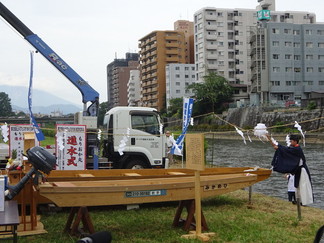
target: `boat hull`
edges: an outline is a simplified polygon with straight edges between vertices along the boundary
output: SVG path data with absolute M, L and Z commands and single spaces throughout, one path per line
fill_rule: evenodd
M 192 170 L 182 169 L 178 170 L 172 169 L 159 170 L 161 169 L 151 170 L 147 169 L 145 170 L 122 170 L 118 171 L 114 170 L 106 171 L 77 171 L 57 174 L 51 174 L 47 182 L 39 186 L 39 191 L 40 195 L 55 203 L 57 206 L 64 207 L 97 206 L 147 203 L 158 202 L 187 200 L 195 198 L 195 182 L 197 178 Z M 251 168 L 244 167 L 240 168 L 213 168 L 200 172 L 200 186 L 201 198 L 224 194 L 250 186 L 260 181 L 267 179 L 271 175 L 271 170 L 264 169 L 260 169 L 253 171 L 244 172 L 244 170 L 251 170 Z

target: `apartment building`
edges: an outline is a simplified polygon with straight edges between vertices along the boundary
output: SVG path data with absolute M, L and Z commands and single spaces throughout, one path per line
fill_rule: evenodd
M 166 67 L 166 99 L 167 109 L 170 105 L 170 99 L 178 98 L 189 97 L 193 96 L 193 94 L 190 89 L 189 91 L 187 87 L 195 82 L 195 65 L 193 64 L 167 64 Z
M 303 24 L 281 23 L 274 23 L 268 22 L 258 33 L 252 40 L 252 46 L 255 46 L 252 56 L 252 66 L 255 74 L 252 80 L 252 89 L 251 102 L 257 105 L 261 103 L 268 103 L 278 105 L 283 105 L 289 101 L 294 101 L 300 104 L 302 99 L 312 98 L 312 94 L 317 93 L 324 93 L 324 24 Z M 260 50 L 262 50 L 262 55 L 264 56 L 260 57 Z
M 116 106 L 128 106 L 128 100 L 127 85 L 130 78 L 130 71 L 135 70 L 139 68 L 139 53 L 126 53 L 126 59 L 115 59 L 114 61 L 107 65 L 107 87 L 108 107 L 109 109 Z
M 195 56 L 196 80 L 201 83 L 205 75 L 211 71 L 216 72 L 225 77 L 234 88 L 235 92 L 234 96 L 234 100 L 244 102 L 249 99 L 250 88 L 252 84 L 251 59 L 251 36 L 254 32 L 250 30 L 256 28 L 260 23 L 257 18 L 257 10 L 265 6 L 270 10 L 275 10 L 275 0 L 259 0 L 260 5 L 255 9 L 222 9 L 211 7 L 207 7 L 197 11 L 194 15 L 194 42 Z M 281 12 L 271 11 L 271 22 L 284 23 L 309 24 L 316 22 L 314 13 L 290 11 Z
M 179 20 L 174 23 L 174 30 L 176 31 L 180 31 L 184 32 L 186 49 L 185 50 L 185 57 L 186 61 L 185 63 L 189 64 L 193 64 L 194 62 L 194 26 L 193 22 L 186 20 Z
M 127 86 L 128 100 L 128 106 L 139 106 L 141 96 L 140 95 L 140 88 L 141 84 L 140 77 L 140 71 L 138 70 L 130 70 L 130 76 L 129 81 Z
M 180 31 L 153 31 L 139 40 L 140 56 L 141 82 L 142 102 L 143 106 L 152 107 L 162 111 L 166 106 L 166 82 L 165 65 L 172 63 L 186 63 L 186 48 L 184 32 Z

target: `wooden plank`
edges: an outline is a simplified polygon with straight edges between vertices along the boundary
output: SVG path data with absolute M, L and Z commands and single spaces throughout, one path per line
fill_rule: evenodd
M 78 177 L 94 177 L 94 175 L 92 174 L 77 174 Z
M 141 176 L 141 174 L 135 173 L 124 173 L 125 176 Z
M 73 183 L 67 182 L 54 182 L 53 185 L 59 187 L 75 187 L 77 186 Z
M 169 172 L 166 174 L 173 175 L 186 175 L 186 173 L 180 172 Z

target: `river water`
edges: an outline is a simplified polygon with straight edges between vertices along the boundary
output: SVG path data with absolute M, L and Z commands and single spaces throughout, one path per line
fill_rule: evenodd
M 268 142 L 256 141 L 249 142 L 245 145 L 242 140 L 229 140 L 217 139 L 216 134 L 214 139 L 207 139 L 208 143 L 208 148 L 206 153 L 207 163 L 222 167 L 243 167 L 247 166 L 252 167 L 258 166 L 264 168 L 271 168 L 271 163 L 274 153 L 274 149 Z M 301 144 L 303 150 L 306 158 L 306 162 L 310 171 L 313 185 L 314 203 L 309 205 L 310 206 L 324 209 L 324 144 L 307 144 L 307 140 L 305 147 Z M 287 195 L 287 181 L 281 173 L 273 172 L 270 178 L 253 185 L 253 191 L 262 193 L 270 196 L 288 200 Z

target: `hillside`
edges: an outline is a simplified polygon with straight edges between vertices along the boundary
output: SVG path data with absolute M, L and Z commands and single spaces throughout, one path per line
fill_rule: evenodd
M 32 109 L 33 113 L 49 114 L 55 111 L 60 111 L 64 114 L 74 113 L 82 110 L 82 106 L 80 101 L 80 106 L 66 100 L 58 97 L 48 92 L 40 90 L 34 89 L 33 92 L 33 105 Z M 14 111 L 19 111 L 28 112 L 28 88 L 21 86 L 16 86 L 0 85 L 0 91 L 4 92 L 8 95 L 11 100 L 11 104 Z

